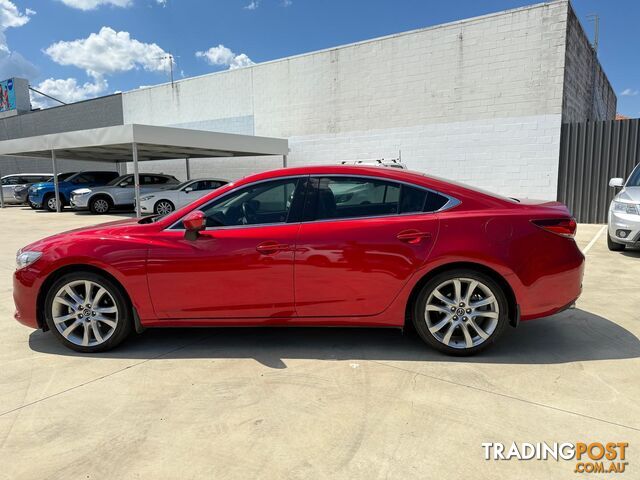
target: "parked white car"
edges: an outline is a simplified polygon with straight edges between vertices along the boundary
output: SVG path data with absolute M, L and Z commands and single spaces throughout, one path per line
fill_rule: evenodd
M 622 187 L 622 189 L 614 198 L 610 205 L 608 219 L 608 249 L 615 251 L 619 251 L 624 250 L 627 246 L 636 247 L 640 247 L 640 163 L 634 169 L 625 184 L 624 178 L 615 178 L 611 179 L 609 185 L 612 187 Z
M 1 177 L 1 192 L 4 202 L 9 203 L 24 203 L 15 197 L 14 192 L 15 188 L 18 187 L 27 186 L 34 183 L 46 182 L 52 178 L 52 174 L 42 173 L 27 173 L 23 174 L 12 174 Z
M 89 209 L 93 214 L 106 214 L 115 208 L 130 208 L 134 206 L 135 200 L 134 178 L 133 174 L 125 174 L 116 178 L 104 186 L 78 189 L 71 192 L 70 205 L 77 210 Z M 179 185 L 179 180 L 172 175 L 140 173 L 139 178 L 141 195 L 173 187 Z
M 141 209 L 142 213 L 152 213 L 160 215 L 165 215 L 185 206 L 197 199 L 230 182 L 226 180 L 220 179 L 195 179 L 187 181 L 170 189 L 141 196 Z

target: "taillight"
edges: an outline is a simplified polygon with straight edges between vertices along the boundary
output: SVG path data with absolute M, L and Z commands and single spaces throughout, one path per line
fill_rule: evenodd
M 561 236 L 571 238 L 575 236 L 577 228 L 577 224 L 574 218 L 563 218 L 559 219 L 549 219 L 533 220 L 532 222 L 537 226 L 543 229 Z

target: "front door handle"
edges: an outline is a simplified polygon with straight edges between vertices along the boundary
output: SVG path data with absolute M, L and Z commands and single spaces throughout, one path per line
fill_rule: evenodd
M 267 255 L 272 254 L 281 251 L 289 250 L 290 246 L 286 244 L 281 244 L 275 241 L 265 241 L 257 246 L 256 249 L 258 252 Z
M 416 244 L 420 243 L 424 239 L 429 239 L 432 235 L 428 232 L 423 232 L 416 230 L 406 230 L 397 234 L 397 239 L 403 242 L 411 244 Z

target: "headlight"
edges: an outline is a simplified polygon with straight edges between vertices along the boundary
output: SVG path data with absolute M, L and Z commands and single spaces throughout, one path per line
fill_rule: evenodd
M 42 256 L 42 252 L 28 251 L 23 252 L 18 250 L 16 257 L 16 270 L 19 270 L 28 266 L 32 264 L 38 260 Z
M 626 203 L 614 201 L 614 211 L 619 212 L 635 215 L 640 215 L 639 206 L 638 204 L 630 203 Z
M 86 188 L 82 188 L 84 189 L 78 189 L 71 192 L 73 196 L 74 195 L 85 195 L 91 193 L 91 190 Z
M 151 199 L 155 197 L 152 195 L 148 195 L 150 196 L 144 196 L 140 198 L 141 203 L 142 201 L 146 201 Z

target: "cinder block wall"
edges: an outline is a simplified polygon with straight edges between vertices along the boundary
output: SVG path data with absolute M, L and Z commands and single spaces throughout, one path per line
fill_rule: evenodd
M 214 74 L 123 94 L 124 123 L 148 123 L 290 138 L 289 164 L 334 163 L 343 160 L 397 157 L 400 150 L 409 168 L 458 180 L 509 195 L 555 198 L 556 191 L 564 74 L 564 49 L 569 3 L 562 1 L 532 6 L 270 62 L 243 69 Z M 280 165 L 280 159 L 194 161 L 193 176 L 212 175 L 233 178 Z M 184 162 L 145 164 L 144 168 L 184 175 Z
M 611 120 L 615 118 L 617 102 L 615 93 L 601 65 L 597 59 L 586 34 L 573 10 L 569 7 L 567 27 L 567 34 L 565 56 L 565 73 L 563 101 L 563 123 L 605 120 Z

